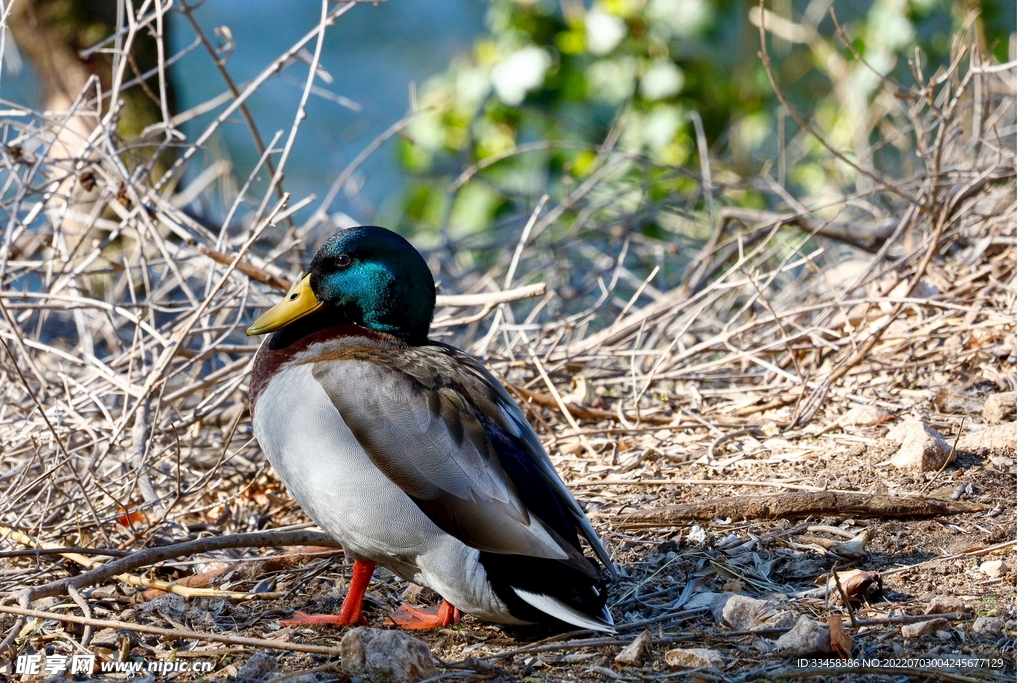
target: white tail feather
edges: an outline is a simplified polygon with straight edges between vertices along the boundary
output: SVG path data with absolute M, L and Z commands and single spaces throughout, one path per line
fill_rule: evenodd
M 606 608 L 602 609 L 602 619 L 587 614 L 549 595 L 535 593 L 512 587 L 518 597 L 543 613 L 562 621 L 584 629 L 589 629 L 611 634 L 615 633 L 614 625 L 610 614 Z

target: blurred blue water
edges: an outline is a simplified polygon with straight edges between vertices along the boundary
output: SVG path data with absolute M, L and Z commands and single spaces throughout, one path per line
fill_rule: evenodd
M 357 102 L 363 108 L 357 113 L 326 99 L 312 96 L 286 171 L 284 186 L 294 200 L 314 192 L 321 198 L 342 169 L 380 133 L 407 112 L 410 81 L 420 83 L 447 68 L 452 58 L 470 49 L 475 37 L 482 32 L 487 0 L 396 0 L 356 6 L 327 30 L 320 64 L 334 77 L 331 84 L 317 78 L 316 85 Z M 207 0 L 194 13 L 212 43 L 223 42 L 214 36 L 214 27 L 228 26 L 236 46 L 226 65 L 237 85 L 255 76 L 319 22 L 321 3 L 314 0 Z M 292 124 L 308 71 L 306 63 L 295 63 L 267 83 L 247 103 L 266 145 L 277 130 L 285 131 L 278 146 L 282 147 Z M 392 139 L 360 168 L 365 182 L 356 204 L 341 196 L 334 206 L 362 221 L 372 220 L 379 205 L 400 192 L 402 177 Z M 241 184 L 259 159 L 249 131 L 239 115 L 232 117 L 206 145 L 207 150 L 189 164 L 186 181 L 217 157 L 229 159 Z M 179 111 L 184 111 L 224 92 L 227 86 L 201 46 L 171 67 Z M 38 109 L 41 95 L 31 66 L 19 58 L 10 38 L 0 80 L 0 98 Z M 176 10 L 169 15 L 170 55 L 192 44 L 196 36 L 187 19 Z M 220 109 L 182 125 L 191 140 L 200 134 L 219 113 Z M 206 206 L 201 209 L 216 219 L 226 212 L 225 207 Z M 257 188 L 259 198 L 268 181 L 264 173 Z M 315 41 L 306 46 L 311 54 Z
M 363 109 L 356 113 L 322 97 L 312 96 L 286 171 L 285 188 L 296 199 L 313 192 L 321 198 L 339 173 L 376 136 L 408 111 L 409 82 L 420 82 L 446 69 L 452 57 L 468 50 L 482 29 L 486 0 L 422 0 L 412 3 L 395 0 L 377 5 L 361 5 L 352 9 L 328 29 L 320 64 L 334 77 L 330 85 L 318 79 L 316 85 L 357 102 Z M 228 26 L 237 45 L 226 66 L 237 84 L 252 78 L 319 22 L 321 4 L 312 0 L 285 2 L 242 0 L 208 0 L 194 14 L 212 41 L 214 26 Z M 293 121 L 308 69 L 305 63 L 295 63 L 263 87 L 247 103 L 266 144 L 278 129 L 284 132 L 278 147 L 283 146 Z M 372 220 L 377 207 L 400 191 L 401 173 L 392 142 L 377 152 L 361 169 L 365 182 L 356 204 L 342 197 L 334 205 L 362 221 Z M 178 110 L 184 111 L 225 91 L 225 85 L 201 47 L 172 67 L 178 91 Z M 240 181 L 245 179 L 259 159 L 247 127 L 237 115 L 212 139 L 206 156 L 230 157 Z M 171 45 L 176 52 L 194 41 L 194 31 L 182 15 L 172 15 Z M 212 114 L 187 123 L 183 129 L 193 139 L 214 119 Z M 202 162 L 192 162 L 192 176 L 201 168 Z M 312 53 L 316 42 L 310 42 L 307 49 Z

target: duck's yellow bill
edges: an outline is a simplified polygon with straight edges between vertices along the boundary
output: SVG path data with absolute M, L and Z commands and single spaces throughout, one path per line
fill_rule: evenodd
M 323 304 L 317 299 L 310 286 L 310 275 L 306 275 L 288 291 L 284 299 L 260 316 L 246 331 L 247 336 L 259 335 L 275 331 L 319 309 Z

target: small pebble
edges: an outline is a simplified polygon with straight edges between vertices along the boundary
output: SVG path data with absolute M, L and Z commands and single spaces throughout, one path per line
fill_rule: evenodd
M 644 658 L 652 641 L 652 634 L 646 629 L 627 646 L 622 649 L 614 659 L 617 664 L 628 666 L 638 666 L 643 663 Z
M 933 634 L 937 631 L 950 628 L 950 622 L 945 619 L 933 619 L 931 620 L 903 625 L 901 628 L 901 633 L 903 637 L 911 639 Z
M 1007 570 L 1005 563 L 1001 560 L 991 560 L 982 563 L 979 567 L 981 572 L 992 578 L 997 578 L 1004 574 Z
M 820 653 L 828 653 L 832 652 L 830 634 L 828 628 L 801 614 L 796 625 L 789 631 L 781 636 L 776 643 L 781 652 L 795 656 L 805 656 Z
M 948 460 L 952 460 L 951 447 L 934 428 L 918 420 L 909 419 L 892 428 L 885 439 L 902 443 L 900 448 L 890 461 L 893 466 L 917 472 L 937 471 L 944 468 Z
M 276 657 L 264 652 L 254 652 L 248 659 L 238 670 L 237 677 L 242 680 L 262 679 L 265 675 L 278 672 L 278 663 Z
M 990 423 L 998 423 L 1008 416 L 1016 412 L 1016 392 L 1004 392 L 990 395 L 985 402 L 982 415 L 985 420 Z
M 721 669 L 725 666 L 725 658 L 714 650 L 703 648 L 670 649 L 664 656 L 665 663 L 672 667 L 705 667 Z
M 878 424 L 890 414 L 884 408 L 874 405 L 856 405 L 846 412 L 840 420 L 842 424 L 856 426 L 873 426 Z
M 964 609 L 963 601 L 958 597 L 954 596 L 935 596 L 929 603 L 924 611 L 924 615 L 962 612 Z
M 981 616 L 974 621 L 972 627 L 972 631 L 976 634 L 983 636 L 997 636 L 1001 634 L 1003 625 L 1000 619 L 995 617 Z

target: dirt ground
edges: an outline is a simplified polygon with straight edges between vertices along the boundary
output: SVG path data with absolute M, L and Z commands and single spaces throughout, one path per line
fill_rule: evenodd
M 833 385 L 831 395 L 802 426 L 791 427 L 806 395 L 745 380 L 743 355 L 726 356 L 735 380 L 696 381 L 665 375 L 631 401 L 625 356 L 606 346 L 586 364 L 549 363 L 549 378 L 563 390 L 563 412 L 526 363 L 492 358 L 489 365 L 518 394 L 558 469 L 607 545 L 622 575 L 608 590 L 618 634 L 562 633 L 539 627 L 501 628 L 467 616 L 457 626 L 415 635 L 428 645 L 429 680 L 568 681 L 692 679 L 719 681 L 790 680 L 1014 680 L 1016 676 L 1017 572 L 1016 335 L 1013 289 L 1002 299 L 989 298 L 971 321 L 937 303 L 937 315 L 905 314 L 891 321 L 874 354 Z M 352 568 L 338 549 L 239 547 L 165 562 L 142 562 L 131 581 L 151 587 L 163 581 L 214 592 L 212 597 L 178 595 L 130 587 L 127 580 L 87 582 L 77 601 L 64 587 L 32 602 L 39 615 L 18 626 L 9 612 L 0 621 L 23 655 L 73 655 L 83 643 L 104 662 L 153 661 L 200 663 L 209 670 L 150 676 L 149 680 L 259 682 L 348 680 L 337 659 L 344 629 L 280 626 L 293 612 L 336 613 L 346 592 Z M 160 487 L 183 490 L 174 520 L 145 511 L 121 512 L 112 527 L 130 556 L 176 543 L 253 532 L 309 528 L 309 521 L 264 462 L 241 401 L 211 424 L 185 433 L 177 472 L 170 449 L 155 472 Z M 42 559 L 14 549 L 0 559 L 7 586 L 32 586 L 81 575 L 88 558 Z M 364 603 L 369 626 L 386 629 L 387 614 L 404 602 L 433 605 L 439 597 L 378 569 Z M 82 530 L 79 543 L 49 535 L 48 546 L 28 535 L 12 536 L 15 548 L 83 545 L 97 541 Z M 1003 283 L 1014 274 L 1015 254 L 1004 250 L 993 256 Z M 828 374 L 829 358 L 810 346 L 799 362 Z M 927 443 L 907 462 L 911 424 Z M 59 530 L 62 518 L 50 512 L 38 522 Z M 99 672 L 100 680 L 125 680 L 131 675 Z M 24 683 L 47 680 L 39 674 L 11 677 Z M 88 639 L 80 614 L 86 607 L 92 623 Z M 4 603 L 11 606 L 21 593 L 9 591 Z M 708 346 L 708 364 L 723 363 Z M 872 330 L 858 330 L 861 345 Z M 385 680 L 365 674 L 351 680 Z
M 466 616 L 458 626 L 420 634 L 442 665 L 441 679 L 472 678 L 536 681 L 585 680 L 658 680 L 677 677 L 735 681 L 780 679 L 853 680 L 1009 680 L 1016 676 L 1016 447 L 961 449 L 945 471 L 909 474 L 888 463 L 900 444 L 884 440 L 893 420 L 878 426 L 835 426 L 816 437 L 780 439 L 744 434 L 718 448 L 715 462 L 698 462 L 709 444 L 678 438 L 669 428 L 587 438 L 599 457 L 588 456 L 574 439 L 562 439 L 557 464 L 613 553 L 622 579 L 611 586 L 609 603 L 618 628 L 616 637 L 597 637 L 583 632 L 559 633 L 537 627 L 501 628 Z M 136 623 L 232 633 L 283 642 L 336 646 L 342 633 L 331 627 L 281 628 L 277 621 L 294 611 L 335 612 L 340 606 L 351 568 L 336 550 L 329 557 L 303 556 L 296 562 L 260 562 L 258 570 L 239 565 L 219 582 L 236 589 L 289 591 L 288 598 L 243 603 L 168 595 L 144 602 L 109 587 L 92 593 L 94 616 Z M 836 513 L 792 519 L 717 519 L 649 528 L 629 528 L 634 514 L 726 496 L 769 496 L 827 488 L 832 491 L 928 497 L 977 504 L 979 511 L 921 519 L 876 519 Z M 278 652 L 271 659 L 250 648 L 213 644 L 180 650 L 177 656 L 215 661 L 214 672 L 193 680 L 268 680 L 325 666 L 333 658 L 315 654 Z M 798 614 L 822 623 L 837 614 L 852 637 L 849 660 L 836 652 L 796 655 L 778 651 L 778 641 Z M 438 598 L 379 569 L 366 597 L 370 625 L 383 628 L 388 613 L 406 599 L 427 606 Z M 836 598 L 827 606 L 815 581 L 834 570 L 876 572 L 869 591 L 851 603 L 858 626 L 851 629 L 849 610 Z M 186 643 L 108 628 L 95 633 L 91 648 L 115 656 L 120 647 L 145 657 Z M 251 502 L 268 504 L 273 518 L 301 518 L 301 513 L 271 477 Z M 713 669 L 671 666 L 670 650 L 706 648 L 722 657 Z M 988 427 L 975 416 L 934 414 L 934 424 L 952 442 L 962 420 L 964 435 Z M 944 597 L 957 607 L 937 609 L 948 620 L 931 633 L 911 637 L 900 629 L 922 623 L 932 601 Z M 722 602 L 730 593 L 772 602 L 753 605 L 752 612 L 722 618 Z M 617 663 L 616 656 L 646 630 L 652 641 L 634 664 Z M 867 531 L 871 536 L 861 553 L 826 549 L 818 543 L 844 540 Z M 339 680 L 338 672 L 322 671 L 302 680 Z M 262 668 L 244 668 L 254 657 L 267 659 Z M 611 462 L 615 453 L 626 453 L 626 465 Z
M 610 601 L 620 636 L 593 640 L 581 634 L 561 639 L 535 629 L 502 629 L 467 617 L 458 629 L 444 629 L 424 637 L 438 657 L 453 663 L 473 656 L 494 665 L 499 680 L 649 680 L 699 672 L 675 670 L 665 662 L 665 653 L 676 648 L 711 648 L 726 660 L 722 671 L 699 674 L 704 679 L 743 680 L 788 676 L 806 678 L 813 666 L 799 667 L 798 659 L 826 659 L 825 655 L 797 657 L 779 654 L 773 645 L 783 630 L 755 627 L 739 631 L 708 611 L 680 615 L 703 593 L 719 595 L 726 591 L 759 597 L 788 596 L 785 608 L 823 622 L 831 612 L 849 619 L 842 606 L 827 607 L 822 599 L 795 597 L 816 587 L 815 580 L 833 569 L 878 572 L 880 583 L 853 612 L 858 620 L 872 622 L 853 631 L 853 659 L 880 660 L 875 667 L 906 668 L 910 678 L 926 667 L 984 679 L 995 673 L 1016 676 L 1016 546 L 1004 544 L 1016 537 L 1016 459 L 1014 449 L 979 455 L 962 452 L 943 473 L 905 474 L 885 464 L 898 448 L 883 441 L 887 426 L 839 430 L 811 439 L 764 448 L 751 443 L 745 457 L 719 469 L 703 465 L 680 466 L 662 457 L 649 457 L 628 474 L 629 485 L 580 486 L 602 478 L 601 463 L 570 456 L 558 463 L 622 567 L 622 580 L 612 587 Z M 631 512 L 728 495 L 767 496 L 784 488 L 753 483 L 796 482 L 805 486 L 894 495 L 927 495 L 982 504 L 985 511 L 927 519 L 897 520 L 851 518 L 843 514 L 797 520 L 725 520 L 638 532 L 621 528 Z M 963 613 L 937 632 L 910 639 L 901 633 L 900 617 L 923 615 L 932 599 L 945 596 L 960 598 Z M 306 586 L 306 594 L 288 606 L 328 612 L 338 608 L 346 574 L 343 563 L 336 563 Z M 849 559 L 797 539 L 804 535 L 843 540 L 840 530 L 852 533 L 875 532 L 863 556 Z M 382 571 L 370 594 L 381 606 L 370 613 L 371 623 L 379 625 L 407 587 Z M 616 664 L 615 656 L 646 628 L 654 637 L 648 653 L 637 667 Z M 328 629 L 300 629 L 289 637 L 327 644 L 338 638 Z M 982 616 L 997 618 L 999 630 L 976 632 L 971 625 Z M 844 674 L 843 680 L 893 680 L 865 672 Z M 987 575 L 978 567 L 994 559 L 1004 564 L 996 576 Z M 708 479 L 709 485 L 658 483 L 674 478 Z M 281 662 L 282 668 L 308 666 L 300 656 Z M 926 666 L 910 661 L 920 657 L 940 666 Z M 728 479 L 752 482 L 721 487 Z M 836 681 L 819 662 L 822 676 Z M 957 415 L 943 421 L 960 424 Z M 833 653 L 832 667 L 842 663 Z M 680 605 L 684 592 L 693 596 Z
M 983 277 L 970 263 L 948 268 L 947 295 L 926 302 L 910 297 L 903 308 L 875 298 L 874 310 L 846 304 L 830 342 L 778 349 L 775 312 L 746 325 L 694 327 L 686 348 L 664 366 L 656 358 L 676 351 L 678 314 L 658 300 L 617 324 L 641 335 L 649 318 L 658 345 L 638 373 L 634 357 L 640 338 L 598 331 L 588 359 L 569 345 L 559 361 L 559 329 L 547 333 L 546 370 L 517 358 L 489 357 L 490 368 L 519 396 L 559 471 L 594 523 L 620 569 L 620 580 L 609 587 L 609 605 L 619 632 L 613 636 L 489 625 L 467 616 L 455 627 L 417 634 L 426 644 L 426 679 L 561 680 L 906 680 L 983 681 L 1016 679 L 1017 485 L 1015 253 L 991 240 Z M 309 528 L 309 521 L 270 470 L 252 437 L 242 391 L 208 421 L 168 434 L 147 472 L 168 500 L 162 517 L 154 506 L 118 511 L 90 530 L 87 510 L 69 513 L 73 478 L 51 476 L 42 487 L 27 472 L 50 473 L 33 459 L 3 475 L 40 504 L 15 506 L 26 532 L 4 527 L 8 542 L 0 556 L 3 588 L 0 627 L 21 656 L 71 656 L 85 646 L 103 662 L 155 661 L 201 664 L 209 670 L 175 673 L 173 681 L 347 681 L 338 660 L 342 629 L 280 626 L 295 611 L 336 613 L 345 594 L 351 566 L 336 549 L 240 544 L 141 561 L 115 581 L 96 578 L 102 564 L 73 550 L 107 549 L 126 560 L 184 542 L 210 542 L 227 536 Z M 438 598 L 378 569 L 364 605 L 370 626 L 385 628 L 387 614 L 406 601 L 430 606 Z M 139 471 L 117 464 L 110 477 L 135 489 Z M 829 330 L 813 322 L 799 328 L 798 342 L 813 341 Z M 5 673 L 24 683 L 46 680 L 46 674 L 14 674 L 9 661 Z M 990 223 L 996 235 L 1012 234 L 1014 222 Z M 826 346 L 837 341 L 850 349 L 838 361 Z M 124 680 L 132 674 L 94 671 L 103 680 Z M 64 583 L 89 576 L 77 594 Z M 639 391 L 639 372 L 652 378 Z M 560 387 L 558 400 L 542 388 Z M 933 282 L 945 271 L 927 269 Z

